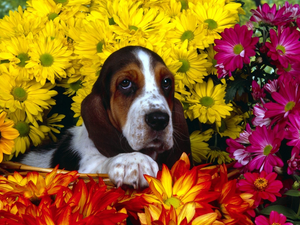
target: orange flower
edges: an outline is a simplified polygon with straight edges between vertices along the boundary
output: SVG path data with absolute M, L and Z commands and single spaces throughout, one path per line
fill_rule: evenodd
M 225 224 L 219 221 L 216 221 L 218 214 L 212 211 L 201 214 L 196 214 L 196 203 L 191 202 L 186 204 L 182 207 L 179 213 L 172 207 L 167 211 L 162 205 L 149 205 L 149 207 L 145 207 L 145 213 L 140 213 L 138 214 L 140 221 L 141 225 L 198 225 L 218 225 Z
M 29 172 L 25 177 L 21 176 L 18 172 L 14 172 L 13 176 L 10 175 L 6 178 L 0 175 L 0 194 L 11 195 L 22 195 L 26 198 L 33 200 L 36 200 L 46 195 L 52 195 L 57 194 L 59 190 L 68 186 L 72 182 L 77 179 L 77 171 L 68 172 L 67 174 L 57 173 L 58 166 L 53 169 L 53 171 L 47 174 L 44 179 L 38 172 Z
M 228 181 L 227 176 L 227 170 L 226 166 L 220 166 L 220 176 L 214 180 L 215 184 L 216 184 L 215 189 L 220 191 L 220 197 L 218 198 L 218 202 L 220 207 L 220 211 L 223 217 L 222 221 L 226 224 L 231 225 L 237 225 L 241 224 L 245 225 L 249 225 L 253 224 L 249 217 L 248 218 L 247 211 L 253 210 L 254 201 L 252 198 L 253 195 L 248 193 L 240 193 L 236 187 L 236 179 Z
M 213 207 L 208 204 L 208 202 L 218 199 L 218 194 L 213 191 L 210 191 L 211 185 L 211 179 L 212 179 L 210 174 L 203 174 L 198 178 L 199 168 L 195 167 L 190 170 L 188 169 L 190 166 L 188 158 L 186 154 L 184 153 L 179 161 L 172 167 L 171 172 L 164 164 L 161 172 L 157 178 L 152 177 L 145 175 L 146 180 L 149 183 L 150 193 L 143 194 L 143 198 L 149 203 L 162 204 L 165 209 L 170 210 L 172 205 L 178 213 L 186 203 L 192 202 L 196 202 L 198 204 L 195 206 L 199 207 L 203 204 L 207 207 Z

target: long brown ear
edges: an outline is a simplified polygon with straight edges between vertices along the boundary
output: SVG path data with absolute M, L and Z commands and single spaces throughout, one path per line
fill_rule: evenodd
M 124 152 L 128 152 L 132 151 L 125 138 L 122 138 L 121 134 L 110 122 L 106 109 L 105 109 L 101 98 L 98 93 L 93 92 L 85 98 L 82 103 L 81 108 L 81 113 L 84 123 L 89 134 L 90 139 L 94 142 L 95 146 L 99 151 L 102 154 L 107 157 L 112 157 L 120 153 Z
M 179 159 L 183 152 L 186 152 L 190 159 L 191 165 L 193 164 L 191 152 L 190 140 L 189 135 L 188 126 L 186 121 L 184 117 L 184 114 L 182 106 L 179 100 L 175 98 L 174 97 L 174 102 L 172 114 L 173 123 L 173 127 L 174 131 L 173 130 L 174 147 L 169 151 L 167 151 L 158 156 L 157 162 L 158 162 L 160 166 L 162 163 L 167 165 L 170 169 L 172 167 L 175 162 Z

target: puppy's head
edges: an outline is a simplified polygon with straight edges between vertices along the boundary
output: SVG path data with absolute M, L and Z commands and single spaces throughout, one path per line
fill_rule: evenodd
M 172 114 L 174 94 L 174 78 L 172 74 L 168 69 L 162 59 L 155 53 L 143 47 L 132 46 L 128 46 L 117 51 L 110 55 L 104 64 L 99 77 L 94 86 L 92 92 L 101 95 L 104 106 L 107 111 L 109 119 L 113 126 L 122 133 L 127 140 L 132 149 L 137 151 L 144 150 L 149 150 L 158 153 L 172 148 L 173 144 L 173 133 Z

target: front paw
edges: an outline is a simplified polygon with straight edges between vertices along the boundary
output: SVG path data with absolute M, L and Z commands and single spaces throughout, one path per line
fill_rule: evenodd
M 111 181 L 118 187 L 122 186 L 123 187 L 127 186 L 132 187 L 136 189 L 144 188 L 148 186 L 148 184 L 143 175 L 146 174 L 151 176 L 156 177 L 158 170 L 158 166 L 156 162 L 152 158 L 147 155 L 137 152 L 132 153 L 123 153 L 111 158 L 108 163 L 108 174 Z

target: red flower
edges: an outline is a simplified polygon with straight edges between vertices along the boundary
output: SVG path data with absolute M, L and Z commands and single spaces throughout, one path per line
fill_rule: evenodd
M 238 183 L 238 188 L 239 190 L 244 192 L 253 194 L 253 199 L 255 199 L 255 206 L 258 206 L 262 198 L 263 199 L 273 202 L 276 200 L 276 196 L 280 197 L 281 195 L 279 192 L 280 190 L 283 186 L 282 182 L 278 180 L 276 180 L 277 175 L 275 172 L 269 173 L 269 174 L 264 171 L 260 172 L 262 173 L 249 173 L 249 172 L 244 174 L 245 179 L 240 179 Z

